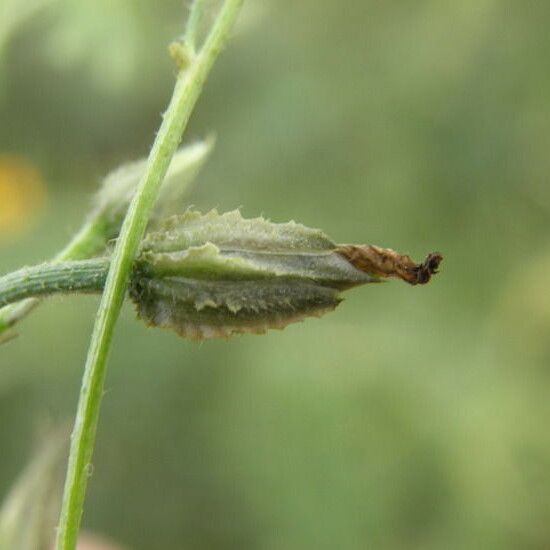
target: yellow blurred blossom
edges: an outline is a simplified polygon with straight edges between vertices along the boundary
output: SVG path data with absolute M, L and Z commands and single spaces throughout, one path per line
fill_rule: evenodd
M 5 154 L 0 156 L 0 242 L 10 240 L 29 228 L 37 217 L 43 207 L 45 195 L 45 188 L 40 174 L 33 164 L 23 157 Z

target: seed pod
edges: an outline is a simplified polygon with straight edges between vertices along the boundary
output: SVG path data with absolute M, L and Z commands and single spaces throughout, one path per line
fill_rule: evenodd
M 270 328 L 282 329 L 290 323 L 300 321 L 309 316 L 320 316 L 336 307 L 340 301 L 337 290 L 294 279 L 279 278 L 271 280 L 202 280 L 173 276 L 160 279 L 144 277 L 137 280 L 132 288 L 132 296 L 137 305 L 139 316 L 150 325 L 173 329 L 181 336 L 199 340 L 218 337 L 226 337 L 239 333 L 263 333 Z
M 292 221 L 284 224 L 272 223 L 262 218 L 244 219 L 237 210 L 220 215 L 215 209 L 204 215 L 193 211 L 173 217 L 166 221 L 158 231 L 149 234 L 142 243 L 141 252 L 142 266 L 149 275 L 156 278 L 174 275 L 199 279 L 236 280 L 295 279 L 341 289 L 379 280 L 375 276 L 356 268 L 340 254 L 335 253 L 337 246 L 321 230 L 308 228 Z
M 276 224 L 261 218 L 245 220 L 237 210 L 220 215 L 215 209 L 204 215 L 193 211 L 171 218 L 144 240 L 130 287 L 130 293 L 137 306 L 139 316 L 151 325 L 171 328 L 183 336 L 195 339 L 229 336 L 236 333 L 262 333 L 271 328 L 280 328 L 309 316 L 319 316 L 335 308 L 340 302 L 340 291 L 362 284 L 381 281 L 381 277 L 398 276 L 413 284 L 426 282 L 437 267 L 441 258 L 416 267 L 409 258 L 385 249 L 348 245 L 338 246 L 321 231 L 295 223 Z M 387 256 L 392 258 L 393 266 L 388 265 Z M 425 275 L 412 277 L 417 272 Z

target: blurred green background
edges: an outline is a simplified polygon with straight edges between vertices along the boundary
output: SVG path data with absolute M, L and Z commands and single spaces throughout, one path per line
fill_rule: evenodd
M 550 263 L 550 72 L 548 68 L 550 3 L 525 0 L 398 1 L 352 0 L 248 0 L 229 48 L 214 69 L 186 134 L 187 141 L 216 131 L 216 149 L 188 200 L 200 209 L 241 207 L 246 217 L 263 213 L 275 221 L 294 219 L 325 230 L 336 242 L 370 242 L 408 252 L 417 259 L 436 248 L 446 255 L 441 274 L 427 287 L 412 288 L 399 282 L 353 290 L 335 313 L 267 334 L 196 344 L 138 323 L 129 304 L 120 319 L 112 352 L 84 523 L 86 529 L 107 535 L 130 549 L 490 549 L 545 549 L 550 547 L 550 297 L 547 280 Z M 0 29 L 0 273 L 49 258 L 62 246 L 78 226 L 101 177 L 121 162 L 146 155 L 173 87 L 174 70 L 165 47 L 182 29 L 186 11 L 182 0 L 2 0 Z M 31 455 L 37 427 L 46 419 L 65 423 L 73 414 L 98 297 L 53 298 L 19 326 L 20 338 L 0 348 L 0 494 L 5 494 Z

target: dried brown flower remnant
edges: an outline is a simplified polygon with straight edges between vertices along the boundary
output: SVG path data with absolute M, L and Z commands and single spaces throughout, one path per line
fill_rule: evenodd
M 372 245 L 341 245 L 335 250 L 358 269 L 364 272 L 381 277 L 397 277 L 413 285 L 429 283 L 432 275 L 437 273 L 443 257 L 439 252 L 430 253 L 422 263 L 417 264 L 407 255 L 401 255 L 393 250 Z

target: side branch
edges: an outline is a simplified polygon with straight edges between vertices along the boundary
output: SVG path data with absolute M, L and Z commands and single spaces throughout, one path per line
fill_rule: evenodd
M 21 269 L 0 278 L 0 307 L 28 298 L 42 297 L 59 293 L 74 293 L 99 292 L 103 289 L 109 266 L 109 261 L 106 257 L 97 259 L 56 263 L 49 263 Z

